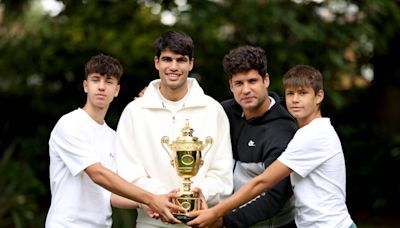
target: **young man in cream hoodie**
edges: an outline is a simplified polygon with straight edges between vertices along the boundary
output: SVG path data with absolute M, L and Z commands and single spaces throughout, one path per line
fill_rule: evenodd
M 118 172 L 125 179 L 155 194 L 162 194 L 170 192 L 179 187 L 182 181 L 177 172 L 170 162 L 171 158 L 167 151 L 162 147 L 161 138 L 167 135 L 171 141 L 182 135 L 181 130 L 185 126 L 185 121 L 189 120 L 190 127 L 194 129 L 193 135 L 203 141 L 208 135 L 212 137 L 214 142 L 209 151 L 203 156 L 204 162 L 196 176 L 190 179 L 193 181 L 192 188 L 197 187 L 201 189 L 208 205 L 212 206 L 220 202 L 232 193 L 233 185 L 233 176 L 232 171 L 233 161 L 231 147 L 229 124 L 227 117 L 220 103 L 204 93 L 195 78 L 188 78 L 190 72 L 193 68 L 194 61 L 193 52 L 194 47 L 192 39 L 184 33 L 173 31 L 168 31 L 160 36 L 156 41 L 156 55 L 154 59 L 155 68 L 158 70 L 160 79 L 150 82 L 142 97 L 136 99 L 127 105 L 120 118 L 117 130 L 117 152 L 116 156 Z M 137 227 L 165 227 L 186 226 L 182 224 L 165 224 L 146 215 L 142 210 L 138 210 Z

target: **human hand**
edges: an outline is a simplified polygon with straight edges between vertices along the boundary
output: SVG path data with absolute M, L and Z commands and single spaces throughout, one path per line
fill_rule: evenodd
M 186 212 L 185 210 L 177 205 L 173 204 L 171 201 L 179 196 L 178 193 L 172 193 L 174 192 L 162 195 L 155 195 L 149 203 L 148 206 L 152 211 L 153 213 L 157 213 L 159 218 L 165 223 L 170 223 L 174 224 L 177 223 L 182 223 L 172 215 L 171 210 L 175 211 L 179 211 Z
M 149 206 L 142 204 L 141 203 L 139 208 L 143 209 L 144 212 L 150 217 L 155 219 L 159 219 L 160 217 L 160 215 L 152 210 Z
M 134 97 L 134 101 L 135 100 L 143 96 L 145 91 L 147 88 L 147 86 L 145 86 L 139 93 L 137 97 Z
M 186 224 L 187 225 L 191 227 L 201 228 L 206 227 L 219 227 L 221 217 L 212 209 L 214 208 L 210 208 L 210 209 L 199 210 L 186 213 L 186 216 L 190 217 L 194 217 L 194 219 Z
M 198 187 L 194 187 L 192 191 L 198 194 L 198 195 L 200 199 L 200 209 L 208 209 L 208 205 L 203 194 L 201 189 Z

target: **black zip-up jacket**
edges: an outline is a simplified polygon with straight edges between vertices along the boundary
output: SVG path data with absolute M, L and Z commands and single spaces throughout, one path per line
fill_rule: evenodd
M 229 119 L 233 156 L 235 160 L 234 173 L 234 185 L 235 191 L 253 177 L 260 174 L 273 162 L 278 158 L 285 149 L 287 145 L 294 135 L 297 129 L 296 122 L 281 103 L 279 96 L 273 92 L 268 95 L 275 99 L 276 103 L 265 113 L 261 116 L 247 120 L 244 118 L 242 108 L 233 98 L 222 102 L 222 105 Z M 225 227 L 248 227 L 262 221 L 267 220 L 277 215 L 289 200 L 292 195 L 291 185 L 289 176 L 279 183 L 273 188 L 267 191 L 244 206 L 224 215 L 223 220 Z M 287 222 L 294 221 L 292 216 Z M 288 210 L 294 210 L 293 206 Z

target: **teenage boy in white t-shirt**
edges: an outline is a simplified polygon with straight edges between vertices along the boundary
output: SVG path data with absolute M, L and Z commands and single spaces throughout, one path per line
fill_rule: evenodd
M 119 80 L 123 72 L 122 66 L 118 60 L 106 55 L 101 54 L 92 57 L 87 63 L 85 67 L 86 78 L 83 82 L 83 87 L 88 99 L 83 108 L 79 108 L 61 117 L 51 133 L 49 144 L 50 168 L 50 184 L 52 197 L 49 211 L 46 220 L 46 228 L 66 227 L 70 228 L 93 227 L 103 228 L 112 226 L 111 206 L 123 208 L 138 208 L 144 205 L 158 216 L 165 222 L 178 222 L 169 211 L 170 208 L 180 208 L 169 202 L 170 198 L 177 195 L 172 193 L 161 196 L 155 195 L 140 188 L 126 181 L 116 174 L 115 155 L 115 131 L 107 125 L 104 119 L 110 104 L 114 98 L 118 95 L 120 88 Z
M 339 138 L 329 119 L 321 116 L 320 106 L 324 97 L 322 76 L 320 72 L 311 66 L 303 65 L 297 65 L 288 71 L 283 78 L 286 104 L 289 112 L 295 117 L 300 127 L 282 155 L 261 174 L 248 182 L 233 195 L 221 204 L 207 210 L 188 213 L 189 217 L 199 216 L 187 224 L 198 227 L 210 227 L 215 221 L 226 213 L 250 200 L 264 191 L 271 188 L 286 176 L 290 175 L 295 199 L 295 219 L 297 227 L 356 227 L 349 214 L 346 204 L 346 176 L 344 156 Z

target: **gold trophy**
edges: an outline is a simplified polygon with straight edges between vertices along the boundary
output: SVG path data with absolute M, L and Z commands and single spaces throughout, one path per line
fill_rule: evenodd
M 176 170 L 179 177 L 183 178 L 182 185 L 180 189 L 180 196 L 176 199 L 174 203 L 189 212 L 200 209 L 200 200 L 199 195 L 195 192 L 191 191 L 191 182 L 190 178 L 195 176 L 203 163 L 202 156 L 202 151 L 204 151 L 203 158 L 206 152 L 210 149 L 213 142 L 213 139 L 209 136 L 205 138 L 205 143 L 197 139 L 199 138 L 193 136 L 193 129 L 189 127 L 189 121 L 185 120 L 185 126 L 181 129 L 182 136 L 177 137 L 176 140 L 169 143 L 169 139 L 167 136 L 163 136 L 161 140 L 162 145 L 169 155 L 171 159 L 171 164 Z M 194 218 L 186 217 L 183 212 L 176 211 L 172 213 L 177 219 L 183 222 L 187 222 Z

